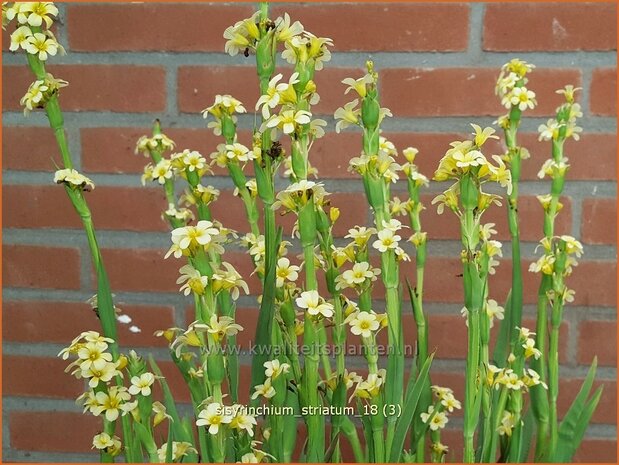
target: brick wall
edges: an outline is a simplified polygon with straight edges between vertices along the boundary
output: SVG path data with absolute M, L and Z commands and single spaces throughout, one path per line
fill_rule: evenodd
M 566 309 L 561 343 L 562 407 L 574 396 L 594 354 L 600 358 L 599 379 L 607 386 L 578 458 L 582 461 L 616 461 L 616 434 L 616 121 L 616 7 L 611 3 L 361 4 L 276 4 L 276 13 L 285 9 L 315 34 L 333 38 L 336 45 L 332 62 L 316 77 L 321 100 L 316 112 L 327 115 L 347 101 L 339 80 L 358 73 L 370 55 L 381 73 L 381 98 L 396 116 L 385 123 L 385 134 L 401 148 L 413 144 L 420 149 L 419 166 L 429 176 L 451 140 L 470 132 L 469 121 L 488 125 L 503 111 L 492 92 L 499 66 L 515 56 L 538 65 L 529 84 L 538 94 L 539 107 L 525 116 L 521 139 L 533 157 L 524 163 L 521 209 L 524 261 L 530 262 L 541 234 L 542 214 L 534 196 L 550 189 L 534 176 L 549 152 L 549 145 L 537 142 L 536 127 L 548 118 L 561 99 L 553 91 L 569 82 L 581 86 L 585 134 L 580 142 L 569 141 L 566 151 L 572 165 L 557 229 L 583 240 L 587 254 L 571 279 L 577 300 Z M 153 350 L 158 359 L 167 360 L 166 349 L 151 336 L 154 329 L 186 324 L 190 302 L 176 292 L 177 262 L 161 260 L 170 240 L 160 215 L 164 202 L 160 188 L 139 186 L 144 159 L 132 153 L 137 137 L 147 132 L 154 117 L 161 117 L 167 133 L 181 146 L 210 154 L 216 142 L 199 113 L 219 93 L 231 93 L 251 108 L 258 95 L 252 59 L 223 55 L 223 28 L 251 13 L 251 4 L 85 4 L 60 4 L 62 20 L 56 32 L 69 54 L 52 60 L 51 73 L 72 83 L 62 93 L 69 143 L 78 168 L 93 178 L 98 188 L 88 195 L 117 302 L 142 330 L 138 335 L 121 328 L 123 346 Z M 18 104 L 31 78 L 23 65 L 25 56 L 7 54 L 6 34 L 3 38 L 3 302 L 3 460 L 57 461 L 94 460 L 88 447 L 99 422 L 82 415 L 73 402 L 83 385 L 62 372 L 65 364 L 54 357 L 80 330 L 97 327 L 97 320 L 84 301 L 95 293 L 86 240 L 63 190 L 51 184 L 51 175 L 59 157 L 43 114 L 24 119 Z M 439 348 L 434 380 L 452 385 L 462 398 L 465 327 L 459 315 L 462 298 L 456 220 L 451 215 L 437 216 L 430 206 L 422 218 L 430 236 L 426 303 L 431 315 L 431 345 Z M 316 143 L 311 156 L 343 214 L 337 233 L 370 218 L 359 180 L 346 171 L 348 159 L 359 152 L 360 139 L 356 133 L 330 134 Z M 214 207 L 215 216 L 230 228 L 246 229 L 240 201 L 232 197 L 232 183 L 219 171 L 211 182 L 224 192 Z M 538 277 L 525 272 L 525 318 L 532 327 Z M 509 260 L 505 260 L 491 284 L 492 295 L 503 301 L 509 288 Z M 239 322 L 250 329 L 256 322 L 255 297 L 243 297 L 239 302 Z M 249 275 L 249 258 L 238 249 L 228 259 L 245 275 Z M 498 224 L 502 241 L 507 239 L 506 212 L 496 209 L 487 215 Z M 181 401 L 188 399 L 170 363 L 162 363 Z M 241 118 L 242 139 L 247 142 L 253 118 Z M 456 431 L 447 435 L 452 447 L 460 442 Z M 427 203 L 442 186 L 435 185 L 426 197 Z

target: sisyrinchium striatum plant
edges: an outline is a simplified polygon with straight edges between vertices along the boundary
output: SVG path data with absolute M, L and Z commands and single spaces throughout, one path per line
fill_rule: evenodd
M 502 67 L 495 90 L 507 113 L 496 121 L 503 134 L 506 152 L 492 155 L 489 141 L 500 137 L 493 128 L 472 124 L 472 136 L 449 144 L 431 180 L 447 187 L 432 202 L 440 213 L 454 214 L 460 230 L 464 320 L 468 333 L 464 398 L 457 400 L 452 389 L 431 383 L 433 355 L 428 339 L 430 315 L 424 310 L 424 283 L 434 278 L 425 271 L 429 236 L 422 226 L 422 192 L 431 182 L 415 165 L 419 150 L 409 146 L 400 152 L 382 134 L 382 122 L 393 114 L 380 104 L 379 74 L 370 60 L 365 75 L 344 79 L 342 91 L 353 99 L 334 113 L 336 133 L 356 126 L 360 153 L 350 159 L 349 169 L 361 179 L 374 222 L 353 227 L 342 241 L 332 233 L 344 205 L 337 206 L 310 163 L 312 148 L 330 123 L 314 117 L 313 109 L 320 99 L 315 77 L 330 60 L 331 39 L 315 36 L 287 14 L 271 19 L 268 3 L 261 3 L 257 12 L 222 31 L 228 55 L 255 55 L 261 97 L 248 109 L 255 111 L 251 145 L 241 144 L 237 129 L 238 118 L 249 108 L 231 95 L 216 95 L 203 114 L 219 142 L 210 155 L 180 148 L 163 132 L 159 121 L 137 143 L 136 151 L 149 158 L 141 182 L 160 185 L 166 198 L 162 215 L 170 228 L 170 247 L 160 258 L 179 263 L 178 290 L 193 302 L 192 323 L 186 328 L 163 328 L 155 334 L 169 342 L 169 354 L 190 393 L 192 411 L 182 411 L 153 357 L 125 351 L 117 343 L 117 313 L 87 200 L 95 183 L 74 169 L 59 99 L 68 83 L 46 72 L 47 61 L 64 50 L 50 30 L 59 13 L 53 3 L 19 2 L 3 5 L 3 27 L 12 26 L 10 50 L 24 53 L 34 79 L 21 101 L 25 112 L 45 111 L 63 159 L 53 181 L 63 187 L 82 221 L 96 273 L 97 293 L 91 301 L 102 328 L 86 328 L 59 355 L 70 362 L 66 372 L 84 381 L 85 391 L 78 399 L 87 414 L 100 418 L 102 427 L 91 443 L 103 462 L 346 462 L 444 462 L 461 456 L 445 444 L 441 432 L 456 410 L 462 410 L 463 462 L 568 462 L 577 450 L 599 400 L 602 387 L 591 393 L 596 361 L 568 411 L 559 422 L 559 329 L 565 304 L 574 300 L 568 279 L 584 249 L 574 237 L 554 233 L 569 165 L 563 145 L 568 138 L 579 139 L 578 117 L 582 116 L 573 85 L 557 91 L 566 98 L 553 119 L 539 128 L 540 140 L 548 141 L 551 155 L 538 174 L 551 179 L 551 193 L 538 196 L 544 220 L 539 258 L 528 270 L 540 275 L 535 332 L 522 326 L 523 280 L 518 211 L 519 179 L 529 154 L 517 138 L 522 116 L 542 99 L 526 86 L 535 66 L 515 58 Z M 258 326 L 244 329 L 234 318 L 240 293 L 249 294 L 247 281 L 228 260 L 226 250 L 243 247 L 260 283 Z M 214 167 L 227 171 L 248 220 L 245 234 L 222 225 L 211 209 L 221 192 L 207 183 Z M 493 223 L 483 221 L 485 213 L 506 205 L 511 246 L 511 293 L 498 296 L 491 279 L 504 252 Z M 241 355 L 235 338 L 241 330 L 254 335 L 249 384 L 240 380 Z M 346 355 L 351 343 L 358 343 L 364 364 L 354 372 Z M 412 311 L 415 340 L 405 341 L 403 313 Z M 287 241 L 279 217 L 286 215 L 294 219 L 293 235 Z M 412 257 L 416 263 L 409 277 L 401 265 Z M 411 344 L 415 349 L 411 367 L 404 356 Z M 499 327 L 495 343 L 491 338 L 493 324 Z

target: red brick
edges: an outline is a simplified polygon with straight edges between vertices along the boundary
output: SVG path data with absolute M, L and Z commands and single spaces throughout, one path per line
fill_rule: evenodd
M 168 231 L 168 226 L 161 218 L 161 213 L 168 208 L 162 188 L 141 188 L 107 187 L 101 186 L 86 195 L 96 227 L 101 230 L 156 231 Z M 34 186 L 17 185 L 4 187 L 5 226 L 16 228 L 81 228 L 82 224 L 63 189 L 58 186 Z
M 223 35 L 225 28 L 244 18 L 249 17 L 254 10 L 249 6 L 239 6 L 208 4 L 204 5 L 137 4 L 133 5 L 80 5 L 68 6 L 67 20 L 70 48 L 75 51 L 223 51 L 225 42 Z
M 187 263 L 185 259 L 176 259 L 172 256 L 164 260 L 166 250 L 146 249 L 103 249 L 102 253 L 113 290 L 124 291 L 177 292 L 180 286 L 175 283 L 179 275 L 178 270 Z M 223 259 L 233 265 L 244 278 L 250 287 L 253 295 L 260 289 L 259 280 L 255 275 L 251 276 L 253 268 L 249 254 L 238 252 L 227 252 Z
M 495 84 L 499 73 L 498 69 L 482 68 L 463 68 L 407 69 L 385 69 L 381 73 L 381 86 L 383 98 L 382 104 L 391 109 L 395 116 L 468 116 L 473 115 L 482 116 L 503 114 L 506 110 L 500 105 L 500 101 L 494 93 Z M 553 92 L 567 84 L 579 85 L 580 81 L 580 71 L 571 69 L 540 69 L 532 73 L 528 87 L 536 92 L 539 106 L 526 114 L 538 116 L 552 115 L 561 99 Z
M 579 50 L 616 50 L 616 7 L 612 3 L 594 3 L 567 3 L 558 8 L 554 3 L 521 3 L 499 4 L 491 3 L 487 5 L 484 20 L 483 49 L 489 51 L 556 51 Z M 526 25 L 524 29 L 516 26 L 515 20 L 519 25 Z
M 614 306 L 616 302 L 616 263 L 602 260 L 581 261 L 567 281 L 568 287 L 573 288 L 576 292 L 574 305 L 585 306 Z M 424 298 L 426 302 L 462 303 L 463 299 L 462 274 L 462 265 L 456 257 L 440 257 L 434 256 L 428 258 L 425 269 L 427 277 L 424 284 Z M 496 274 L 490 277 L 490 296 L 498 301 L 503 302 L 511 287 L 511 259 L 502 259 L 496 270 Z M 537 302 L 537 294 L 540 276 L 535 273 L 527 272 L 531 260 L 522 260 L 524 291 L 524 304 L 532 304 Z M 406 277 L 413 282 L 415 274 L 414 261 L 401 263 L 401 274 L 402 280 Z
M 615 134 L 608 134 L 588 133 L 583 135 L 579 141 L 571 139 L 565 143 L 564 154 L 569 160 L 570 168 L 567 175 L 567 179 L 584 180 L 616 180 L 617 140 Z M 519 135 L 519 143 L 530 151 L 531 158 L 522 162 L 522 180 L 537 180 L 537 174 L 542 165 L 551 155 L 551 142 L 539 142 L 537 134 L 525 133 Z
M 5 395 L 35 397 L 58 398 L 69 398 L 74 399 L 84 392 L 85 385 L 83 380 L 79 380 L 63 370 L 72 362 L 57 358 L 45 358 L 22 356 L 5 356 L 4 361 L 3 372 L 5 376 L 3 386 Z M 41 383 L 40 378 L 41 373 L 45 373 L 45 383 Z
M 582 321 L 579 327 L 579 341 L 578 362 L 584 364 L 590 364 L 597 354 L 599 364 L 613 366 L 617 365 L 617 325 L 616 321 Z
M 328 197 L 331 206 L 339 208 L 340 212 L 340 216 L 335 225 L 333 231 L 335 237 L 342 237 L 348 234 L 348 230 L 356 225 L 362 224 L 366 224 L 368 220 L 368 205 L 363 193 L 334 193 Z M 296 215 L 289 213 L 282 217 L 276 216 L 276 221 L 283 226 L 285 241 L 291 236 L 294 223 L 297 219 Z M 329 212 L 329 207 L 326 207 L 324 211 Z M 275 215 L 279 215 L 278 211 Z
M 612 198 L 591 198 L 583 200 L 582 209 L 581 238 L 585 243 L 598 244 L 612 244 L 616 243 L 617 237 L 616 224 L 617 212 L 616 199 Z
M 607 69 L 597 69 L 593 71 L 590 92 L 590 110 L 592 114 L 604 116 L 612 116 L 616 115 L 616 105 L 617 95 L 616 91 L 617 85 L 617 79 L 616 75 L 617 71 L 615 68 L 609 68 Z
M 89 304 L 72 302 L 5 302 L 3 316 L 3 336 L 6 341 L 29 342 L 34 341 L 67 344 L 82 331 L 91 330 L 100 331 L 100 323 Z M 166 346 L 164 339 L 153 337 L 154 331 L 173 326 L 173 307 L 156 306 L 126 305 L 121 302 L 117 302 L 117 307 L 121 308 L 123 314 L 130 316 L 133 321 L 129 324 L 117 324 L 120 344 L 127 346 Z M 134 333 L 128 330 L 131 325 L 136 325 L 141 329 L 141 333 Z
M 149 163 L 150 159 L 134 152 L 137 140 L 144 135 L 150 135 L 151 131 L 150 127 L 138 128 L 118 128 L 84 128 L 80 130 L 82 145 L 82 158 L 84 170 L 92 172 L 141 174 L 145 166 Z M 186 148 L 199 151 L 208 161 L 210 153 L 216 150 L 216 145 L 222 142 L 221 138 L 214 136 L 211 130 L 204 128 L 199 129 L 169 128 L 163 127 L 164 133 L 177 143 L 175 151 L 181 151 Z
M 461 4 L 393 4 L 365 4 L 361 7 L 351 9 L 349 4 L 320 4 L 287 5 L 273 9 L 278 14 L 289 13 L 292 20 L 300 20 L 306 29 L 317 35 L 332 38 L 334 43 L 334 50 L 341 51 L 359 50 L 364 51 L 464 51 L 467 46 L 469 5 Z M 342 23 L 342 18 L 346 18 L 346 22 Z M 361 26 L 364 33 L 359 33 Z
M 592 394 L 600 385 L 604 385 L 604 390 L 597 408 L 592 418 L 592 423 L 605 424 L 616 424 L 617 418 L 617 403 L 616 392 L 617 386 L 615 380 L 603 379 L 598 379 L 593 383 Z M 558 411 L 561 417 L 568 410 L 579 391 L 583 383 L 583 379 L 573 379 L 561 378 L 559 386 Z
M 61 91 L 60 99 L 62 108 L 67 111 L 106 111 L 136 113 L 164 111 L 166 106 L 165 71 L 162 67 L 152 66 L 106 65 L 51 65 L 48 70 L 56 77 L 67 80 L 71 85 Z M 32 73 L 24 66 L 5 66 L 3 70 L 4 74 L 4 90 L 2 104 L 5 110 L 17 110 L 21 108 L 19 102 L 33 79 Z
M 54 248 L 38 246 L 14 245 L 3 245 L 3 267 L 4 285 L 8 287 L 31 288 L 76 289 L 80 289 L 80 254 L 78 249 L 72 248 Z
M 442 215 L 438 215 L 436 206 L 430 204 L 435 195 L 425 195 L 421 198 L 426 207 L 421 219 L 423 227 L 428 233 L 431 240 L 460 239 L 460 224 L 458 220 L 450 211 L 446 211 Z M 543 211 L 536 197 L 530 196 L 521 196 L 519 200 L 519 211 L 521 240 L 538 242 L 543 236 Z M 502 207 L 494 206 L 483 215 L 482 223 L 495 223 L 498 240 L 508 241 L 510 237 L 506 213 L 505 200 Z M 564 206 L 556 220 L 556 233 L 566 234 L 571 231 L 571 199 L 562 197 L 562 202 Z M 507 242 L 504 247 L 510 248 Z
M 574 268 L 573 274 L 566 281 L 567 286 L 576 291 L 574 305 L 585 306 L 614 306 L 616 302 L 616 263 L 600 260 L 593 260 L 589 261 L 580 261 L 578 266 Z M 490 288 L 492 294 L 506 296 L 511 286 L 511 261 L 505 258 L 497 268 L 497 273 L 491 280 Z M 539 286 L 540 278 L 539 274 L 528 272 L 530 260 L 523 260 L 522 267 L 523 271 L 524 297 L 525 304 L 532 304 L 537 302 L 537 293 Z
M 2 134 L 2 165 L 4 169 L 13 170 L 54 172 L 57 166 L 61 166 L 61 159 L 54 135 L 51 129 L 47 127 L 28 127 L 15 126 L 11 127 L 3 127 Z
M 102 420 L 91 415 L 83 415 L 79 413 L 34 411 L 30 412 L 11 412 L 9 416 L 11 447 L 18 450 L 49 452 L 72 452 L 91 453 L 92 437 L 102 430 Z M 37 425 L 37 434 L 33 434 L 33 425 Z
M 583 306 L 604 306 L 615 307 L 617 299 L 617 289 L 616 280 L 617 272 L 616 261 L 594 260 L 589 261 L 581 261 L 574 271 L 572 276 L 568 278 L 567 285 L 576 291 L 575 302 L 573 304 Z
M 228 94 L 232 95 L 243 103 L 248 112 L 253 111 L 254 106 L 260 94 L 258 80 L 255 69 L 249 66 L 245 67 L 206 66 L 183 66 L 178 69 L 178 104 L 180 112 L 191 113 L 198 113 L 213 103 L 216 94 Z
M 616 463 L 617 459 L 617 441 L 605 439 L 598 440 L 594 439 L 585 439 L 581 444 L 574 457 L 574 462 L 589 463 Z
M 180 112 L 197 113 L 211 105 L 216 94 L 229 94 L 240 100 L 244 105 L 248 112 L 253 113 L 256 102 L 260 96 L 258 79 L 254 67 L 194 66 L 187 66 L 179 68 L 178 79 L 178 99 Z M 315 114 L 332 114 L 339 106 L 343 106 L 349 99 L 344 93 L 346 86 L 341 83 L 344 78 L 363 76 L 362 71 L 358 69 L 340 68 L 326 68 L 316 74 L 315 80 L 317 87 L 317 91 L 321 98 L 318 104 L 312 107 Z M 283 80 L 287 81 L 291 73 L 291 68 L 282 68 L 275 71 L 285 75 Z

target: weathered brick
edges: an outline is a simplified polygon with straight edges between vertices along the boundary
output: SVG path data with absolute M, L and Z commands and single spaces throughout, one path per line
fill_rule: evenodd
M 582 212 L 581 235 L 582 239 L 585 243 L 598 244 L 615 244 L 617 240 L 616 220 L 617 216 L 616 198 L 589 198 L 582 201 Z
M 494 88 L 499 72 L 493 68 L 451 68 L 415 69 L 398 68 L 382 70 L 381 75 L 381 87 L 384 105 L 391 109 L 395 116 L 405 116 L 409 117 L 420 116 L 426 117 L 437 116 L 495 116 L 505 113 L 505 109 L 500 105 L 500 101 L 494 93 Z M 580 71 L 573 69 L 539 69 L 530 75 L 529 88 L 535 91 L 538 96 L 550 96 L 543 99 L 538 99 L 538 106 L 527 114 L 538 116 L 553 115 L 556 107 L 560 102 L 560 97 L 553 92 L 567 84 L 579 85 L 580 81 Z
M 136 231 L 168 231 L 168 226 L 161 218 L 161 213 L 168 208 L 163 191 L 159 188 L 133 188 L 101 186 L 86 194 L 96 227 L 102 230 L 106 229 Z M 81 228 L 82 224 L 64 190 L 58 186 L 36 186 L 17 185 L 5 187 L 4 193 L 5 217 L 5 226 L 15 228 Z M 53 216 L 48 213 L 54 211 Z
M 579 339 L 578 362 L 584 364 L 590 364 L 594 356 L 598 356 L 598 363 L 601 365 L 615 366 L 617 362 L 617 321 L 583 321 L 579 326 Z
M 244 105 L 248 112 L 254 111 L 255 104 L 260 96 L 258 79 L 254 68 L 247 66 L 237 67 L 227 66 L 184 66 L 179 69 L 178 76 L 178 99 L 180 111 L 188 113 L 199 113 L 205 108 L 211 105 L 216 94 L 229 94 L 240 100 Z M 340 82 L 347 77 L 359 77 L 364 74 L 360 69 L 341 68 L 326 68 L 316 74 L 315 79 L 318 93 L 321 97 L 319 103 L 311 108 L 315 114 L 331 114 L 340 106 L 344 105 L 349 99 L 344 94 L 346 87 Z M 284 75 L 283 81 L 287 81 L 292 71 L 290 67 L 275 70 Z
M 67 344 L 82 331 L 89 330 L 95 330 L 100 332 L 100 323 L 89 304 L 73 302 L 10 301 L 4 303 L 3 322 L 3 337 L 5 341 L 24 342 L 30 342 L 34 341 Z M 159 329 L 167 328 L 173 325 L 173 308 L 162 306 L 125 305 L 119 301 L 116 306 L 121 308 L 123 314 L 132 318 L 132 322 L 128 324 L 117 323 L 119 342 L 122 345 L 150 347 L 155 346 L 165 346 L 165 340 L 153 336 L 153 332 Z M 130 332 L 129 327 L 134 325 L 142 330 L 138 333 Z
M 567 3 L 558 8 L 556 3 L 487 3 L 484 19 L 483 49 L 487 51 L 558 51 L 581 50 L 616 50 L 616 6 L 610 3 Z M 526 25 L 526 34 L 522 28 L 516 25 Z
M 309 4 L 275 7 L 274 12 L 281 14 L 288 12 L 293 20 L 298 19 L 302 22 L 306 29 L 320 36 L 333 38 L 335 51 L 359 50 L 364 51 L 461 51 L 466 49 L 469 7 L 463 4 L 409 4 L 401 3 L 367 4 L 360 8 L 351 8 L 345 4 L 319 4 Z M 363 34 L 359 34 L 359 27 L 363 27 Z M 344 23 L 341 18 L 347 18 Z
M 37 127 L 3 126 L 2 149 L 2 162 L 3 168 L 9 170 L 32 171 L 41 171 L 54 172 L 57 166 L 61 166 L 60 155 L 52 130 L 47 127 Z
M 23 356 L 5 356 L 3 365 L 4 381 L 3 387 L 5 395 L 16 396 L 76 399 L 84 390 L 84 381 L 77 379 L 69 373 L 64 373 L 65 368 L 72 362 L 56 358 L 50 358 Z M 45 384 L 40 381 L 41 373 L 45 373 Z M 69 339 L 66 345 L 70 345 Z
M 93 4 L 89 5 L 70 5 L 67 10 L 67 23 L 70 48 L 75 51 L 223 51 L 225 42 L 223 34 L 226 27 L 251 15 L 253 9 L 248 5 L 228 5 L 206 4 L 199 5 L 139 4 L 110 5 Z
M 48 70 L 56 77 L 67 80 L 71 85 L 61 91 L 61 105 L 64 111 L 104 111 L 138 113 L 164 111 L 166 106 L 165 71 L 163 67 L 157 66 L 107 65 L 51 65 Z M 12 66 L 4 66 L 4 76 L 2 105 L 5 110 L 20 110 L 19 102 L 33 79 L 32 73 L 24 66 Z
M 617 85 L 617 70 L 613 68 L 594 69 L 592 76 L 590 92 L 590 110 L 593 115 L 612 116 L 616 115 Z
M 4 287 L 59 289 L 80 289 L 80 252 L 74 248 L 57 248 L 41 246 L 11 245 L 3 245 L 3 265 Z
M 79 413 L 39 411 L 28 411 L 24 412 L 16 411 L 9 414 L 11 447 L 18 450 L 50 452 L 76 452 L 87 453 L 91 452 L 92 437 L 102 430 L 101 419 L 90 415 L 83 415 Z M 37 425 L 37 434 L 33 434 L 33 425 Z

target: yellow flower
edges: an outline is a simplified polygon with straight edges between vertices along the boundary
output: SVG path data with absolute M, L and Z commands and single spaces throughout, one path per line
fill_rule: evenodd
M 359 117 L 361 113 L 360 109 L 356 108 L 360 100 L 356 99 L 352 101 L 337 109 L 334 114 L 335 119 L 339 120 L 336 124 L 336 132 L 338 133 L 342 130 L 351 125 L 355 125 L 359 124 Z
M 32 33 L 31 29 L 27 26 L 21 26 L 12 33 L 10 37 L 10 41 L 9 51 L 16 51 L 21 48 L 25 50 L 28 43 L 28 40 Z
M 254 428 L 257 424 L 255 417 L 246 413 L 245 410 L 246 410 L 244 406 L 236 404 L 232 407 L 235 414 L 230 423 L 230 427 L 240 432 L 245 431 L 250 437 L 254 437 Z
M 92 443 L 92 448 L 95 448 L 99 450 L 104 450 L 114 446 L 114 442 L 112 438 L 109 434 L 103 432 L 94 436 Z
M 291 26 L 291 21 L 290 17 L 288 13 L 284 13 L 284 18 L 279 18 L 276 22 L 276 40 L 280 42 L 286 42 L 299 35 L 303 33 L 304 29 L 303 25 L 299 21 L 295 21 Z
M 505 435 L 509 437 L 511 436 L 513 428 L 515 427 L 515 418 L 512 413 L 508 411 L 504 411 L 501 421 L 501 425 L 498 427 L 498 431 L 501 436 Z
M 580 87 L 575 87 L 572 85 L 567 85 L 562 89 L 560 89 L 555 92 L 558 94 L 563 94 L 567 102 L 571 104 L 574 103 L 574 99 L 576 91 L 582 90 L 582 88 Z
M 426 423 L 430 422 L 429 428 L 433 431 L 437 431 L 444 428 L 448 422 L 448 416 L 443 412 L 434 412 L 434 407 L 429 405 L 427 413 L 423 411 L 420 415 L 423 422 Z
M 370 338 L 379 329 L 380 325 L 377 319 L 376 315 L 370 312 L 357 312 L 354 317 L 349 320 L 349 324 L 351 328 L 351 333 L 355 335 L 359 335 L 363 338 Z
M 220 426 L 228 424 L 232 421 L 232 417 L 225 414 L 224 407 L 218 402 L 209 403 L 206 408 L 200 411 L 196 423 L 197 426 L 208 426 L 208 432 L 213 435 L 216 435 L 219 431 Z
M 108 393 L 102 392 L 96 393 L 96 399 L 98 403 L 98 406 L 93 408 L 92 411 L 93 415 L 98 416 L 105 412 L 105 419 L 111 422 L 116 420 L 122 413 L 124 414 L 128 409 L 126 402 L 130 399 L 130 395 L 124 387 L 113 386 L 109 388 Z
M 26 22 L 31 26 L 36 27 L 40 27 L 44 21 L 47 28 L 51 27 L 53 23 L 51 16 L 58 16 L 58 8 L 51 2 L 29 2 L 22 7 L 20 16 L 29 12 Z M 19 18 L 18 21 L 23 22 Z
M 277 379 L 280 375 L 288 373 L 290 369 L 290 365 L 287 363 L 281 363 L 278 359 L 274 359 L 266 362 L 262 365 L 265 367 L 265 376 L 273 380 Z
M 329 318 L 333 316 L 333 307 L 330 303 L 325 302 L 323 298 L 319 296 L 318 292 L 314 290 L 301 292 L 301 296 L 295 299 L 296 305 L 301 308 L 306 310 L 308 314 L 314 317 L 323 316 L 321 317 Z
M 133 376 L 131 379 L 131 385 L 129 388 L 129 394 L 134 395 L 140 394 L 143 396 L 151 396 L 151 387 L 154 383 L 155 377 L 153 373 L 147 372 L 137 376 Z
M 167 410 L 164 404 L 158 401 L 154 401 L 152 407 L 153 413 L 155 414 L 153 420 L 153 427 L 155 427 L 161 423 L 166 417 L 169 421 L 173 421 L 172 420 L 171 416 L 167 414 Z
M 473 136 L 475 136 L 474 140 L 476 147 L 480 147 L 489 139 L 499 139 L 499 137 L 495 135 L 495 131 L 492 127 L 487 127 L 482 130 L 480 126 L 476 124 L 471 124 L 474 130 Z
M 28 37 L 24 47 L 27 53 L 38 56 L 39 60 L 46 61 L 49 56 L 55 56 L 60 48 L 56 40 L 42 33 L 37 32 Z
M 256 385 L 254 389 L 256 390 L 252 395 L 251 399 L 256 399 L 260 396 L 265 397 L 263 398 L 269 399 L 275 396 L 276 392 L 271 383 L 271 378 L 266 378 L 264 384 Z
M 235 323 L 233 318 L 226 316 L 222 316 L 212 315 L 208 324 L 199 323 L 195 323 L 192 325 L 195 330 L 205 330 L 210 334 L 212 334 L 215 341 L 217 342 L 221 341 L 226 337 L 237 335 L 239 331 L 243 331 L 243 327 Z
M 344 84 L 348 85 L 348 87 L 344 93 L 347 94 L 352 90 L 358 94 L 360 98 L 364 98 L 367 93 L 367 86 L 375 83 L 372 75 L 367 74 L 362 77 L 358 79 L 348 78 L 341 81 Z
M 284 257 L 278 259 L 277 265 L 276 276 L 276 287 L 283 287 L 286 281 L 295 282 L 298 278 L 298 272 L 300 271 L 300 267 L 295 265 L 291 265 L 289 259 Z

